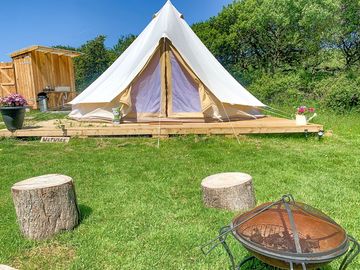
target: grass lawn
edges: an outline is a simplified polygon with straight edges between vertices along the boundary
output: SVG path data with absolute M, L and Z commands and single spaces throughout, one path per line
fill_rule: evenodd
M 229 223 L 235 213 L 204 208 L 202 204 L 200 183 L 203 178 L 214 173 L 233 171 L 247 172 L 253 176 L 258 203 L 276 200 L 286 193 L 292 193 L 296 199 L 318 207 L 333 218 L 355 237 L 360 238 L 360 114 L 337 116 L 327 113 L 316 119 L 334 134 L 319 141 L 315 136 L 306 139 L 302 136 L 241 136 L 239 145 L 235 139 L 220 137 L 204 137 L 192 136 L 172 138 L 161 142 L 161 149 L 156 148 L 156 139 L 140 138 L 100 139 L 71 139 L 70 144 L 40 144 L 38 140 L 25 141 L 8 139 L 0 141 L 1 186 L 0 191 L 0 262 L 21 269 L 228 269 L 228 258 L 220 246 L 207 258 L 199 251 L 198 246 L 216 236 L 218 228 Z M 30 177 L 50 173 L 59 173 L 69 175 L 75 180 L 82 218 L 82 222 L 74 231 L 61 234 L 48 241 L 34 242 L 23 239 L 19 231 L 9 188 L 16 182 Z M 248 254 L 234 241 L 230 241 L 238 259 Z M 356 260 L 348 269 L 360 269 L 360 259 Z M 338 269 L 338 260 L 324 269 Z

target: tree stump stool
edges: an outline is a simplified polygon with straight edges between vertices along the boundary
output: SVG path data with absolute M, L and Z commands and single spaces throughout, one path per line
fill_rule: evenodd
M 18 270 L 16 269 L 6 265 L 0 264 L 0 270 Z
M 235 211 L 247 210 L 255 207 L 256 203 L 252 182 L 252 178 L 250 175 L 243 173 L 222 173 L 207 177 L 202 181 L 203 199 L 204 203 L 206 207 L 215 208 L 225 209 Z
M 38 240 L 47 238 L 61 231 L 73 229 L 79 223 L 79 212 L 77 204 L 74 183 L 71 177 L 63 175 L 52 174 L 32 178 L 16 183 L 11 189 L 16 212 L 21 231 L 28 239 Z

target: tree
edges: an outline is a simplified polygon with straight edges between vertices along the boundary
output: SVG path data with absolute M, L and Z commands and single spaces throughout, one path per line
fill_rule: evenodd
M 309 64 L 314 65 L 319 65 L 319 53 L 322 49 L 323 44 L 328 38 L 335 6 L 335 0 L 300 0 L 296 1 L 290 0 L 246 0 L 235 2 L 224 8 L 218 16 L 212 18 L 206 22 L 194 25 L 193 29 L 216 56 L 226 67 L 236 66 L 244 70 L 260 69 L 269 72 L 273 72 L 277 69 L 285 69 Z
M 117 57 L 119 57 L 132 43 L 137 37 L 137 36 L 130 34 L 131 35 L 122 36 L 119 38 L 117 44 L 115 44 L 112 50 L 113 50 Z
M 335 34 L 334 32 L 336 46 L 340 48 L 345 60 L 346 67 L 348 68 L 357 63 L 360 63 L 360 0 L 340 0 L 339 6 L 339 10 L 337 18 L 338 19 L 337 28 L 335 28 Z
M 129 35 L 121 36 L 118 40 L 118 41 L 110 50 L 109 48 L 110 59 L 111 57 L 111 62 L 113 62 L 128 48 L 137 37 L 137 36 L 131 34 Z
M 232 31 L 232 26 L 236 23 L 237 19 L 237 5 L 231 4 L 224 8 L 218 16 L 211 18 L 207 21 L 199 23 L 193 25 L 192 28 L 202 41 L 207 47 L 214 55 L 225 67 L 229 68 L 238 62 L 240 48 Z
M 82 55 L 74 59 L 76 79 L 76 83 L 78 91 L 82 91 L 96 79 L 109 67 L 112 62 L 111 54 L 109 52 L 106 48 L 104 43 L 106 36 L 101 35 L 90 41 L 80 47 L 79 51 L 83 53 Z
M 56 45 L 51 47 L 61 49 L 73 51 L 78 51 L 78 48 L 72 47 L 73 46 L 63 45 Z

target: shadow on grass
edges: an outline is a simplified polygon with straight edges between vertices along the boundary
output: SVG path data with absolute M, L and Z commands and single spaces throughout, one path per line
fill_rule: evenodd
M 308 139 L 319 139 L 319 137 L 317 133 L 307 133 L 309 134 L 303 133 L 286 133 L 282 134 L 247 134 L 246 136 L 250 138 L 267 139 L 273 139 L 292 140 L 301 140 L 305 141 Z M 323 139 L 325 138 L 320 138 Z
M 235 269 L 248 270 L 281 270 L 282 268 L 281 269 L 270 265 L 265 263 L 254 256 L 254 254 L 247 252 L 246 256 L 240 257 L 234 256 Z M 323 265 L 316 268 L 312 268 L 310 269 L 319 270 L 337 270 L 337 268 L 335 268 L 328 264 Z M 294 269 L 302 269 L 301 265 L 295 265 Z M 244 248 L 240 245 L 236 244 L 237 249 L 239 247 Z M 231 270 L 231 261 L 229 260 L 228 262 Z M 277 260 L 273 260 L 274 263 Z
M 253 257 L 254 256 L 249 256 L 241 262 L 244 264 L 242 264 L 241 269 L 248 270 L 282 270 L 279 268 L 268 265 L 264 263 L 258 259 Z M 318 270 L 333 270 L 333 268 L 328 265 L 325 266 L 317 268 L 314 269 Z M 297 265 L 295 269 L 302 269 L 300 265 Z
M 92 213 L 93 212 L 92 208 L 89 207 L 85 205 L 81 204 L 79 204 L 80 218 L 79 223 L 81 223 L 87 219 Z

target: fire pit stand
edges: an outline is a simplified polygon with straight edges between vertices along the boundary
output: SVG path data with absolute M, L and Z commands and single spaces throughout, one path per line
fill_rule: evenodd
M 234 218 L 231 224 L 220 229 L 219 236 L 201 247 L 201 249 L 205 255 L 209 254 L 214 248 L 221 244 L 227 253 L 230 260 L 232 269 L 252 269 L 256 270 L 265 269 L 288 269 L 295 270 L 320 269 L 320 267 L 329 263 L 335 259 L 345 255 L 341 264 L 339 270 L 345 270 L 360 252 L 360 245 L 354 238 L 350 236 L 334 221 L 320 211 L 308 205 L 301 203 L 295 201 L 292 195 L 284 195 L 279 201 L 264 204 L 248 212 Z M 253 255 L 238 263 L 235 262 L 234 256 L 226 241 L 227 237 L 230 233 Z M 208 250 L 205 249 L 210 246 Z

